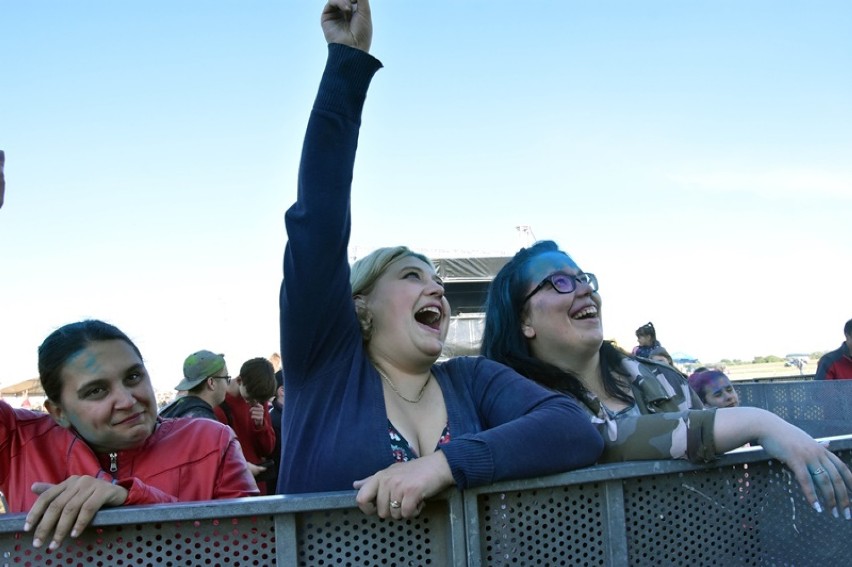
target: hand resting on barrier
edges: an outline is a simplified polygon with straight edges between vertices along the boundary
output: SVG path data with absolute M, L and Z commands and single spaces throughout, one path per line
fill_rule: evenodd
M 852 519 L 852 509 L 849 504 L 852 491 L 852 473 L 846 464 L 823 444 L 818 442 L 805 432 L 770 412 L 759 408 L 738 407 L 717 409 L 715 423 L 715 442 L 718 450 L 722 452 L 736 448 L 747 442 L 754 441 L 760 445 L 773 457 L 784 463 L 792 471 L 808 502 L 819 512 L 823 510 L 819 497 L 835 517 L 839 517 L 841 512 L 847 520 Z
M 442 452 L 438 451 L 430 455 L 407 462 L 395 464 L 365 479 L 356 481 L 353 485 L 359 491 L 356 498 L 359 508 L 366 514 L 376 514 L 383 519 L 391 517 L 395 519 L 416 517 L 422 510 L 426 499 L 435 495 L 455 484 L 448 462 Z
M 25 522 L 24 531 L 29 531 L 35 526 L 33 543 L 34 547 L 40 547 L 44 541 L 51 537 L 50 549 L 55 549 L 67 536 L 78 537 L 89 524 L 98 510 L 105 506 L 119 506 L 124 504 L 129 494 L 125 488 L 90 476 L 73 476 L 58 484 L 42 483 L 34 483 L 32 487 L 33 492 L 40 495 L 28 513 Z

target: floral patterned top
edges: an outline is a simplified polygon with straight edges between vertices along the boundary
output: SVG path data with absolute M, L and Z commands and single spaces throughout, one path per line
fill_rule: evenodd
M 388 428 L 391 444 L 391 451 L 396 462 L 407 462 L 419 457 L 410 444 L 388 419 Z M 444 429 L 439 439 L 436 448 L 449 442 L 450 440 L 449 424 L 447 424 Z

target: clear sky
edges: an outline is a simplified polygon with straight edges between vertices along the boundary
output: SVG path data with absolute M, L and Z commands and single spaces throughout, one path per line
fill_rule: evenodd
M 544 1 L 462 0 L 372 0 L 375 30 L 372 52 L 386 65 L 374 79 L 366 105 L 353 194 L 353 253 L 361 256 L 377 246 L 403 243 L 434 255 L 512 253 L 524 242 L 515 226 L 530 225 L 536 238 L 555 240 L 601 282 L 605 333 L 630 348 L 636 327 L 653 320 L 663 346 L 710 361 L 837 348 L 852 310 L 850 217 L 852 201 L 852 4 L 845 0 Z M 6 151 L 7 196 L 0 217 L 0 384 L 36 377 L 36 349 L 45 336 L 62 324 L 91 316 L 113 322 L 138 342 L 157 387 L 170 388 L 180 380 L 183 358 L 201 348 L 225 353 L 233 375 L 242 361 L 278 350 L 277 295 L 284 242 L 283 212 L 293 202 L 300 144 L 327 51 L 318 23 L 323 1 L 0 1 L 0 148 Z

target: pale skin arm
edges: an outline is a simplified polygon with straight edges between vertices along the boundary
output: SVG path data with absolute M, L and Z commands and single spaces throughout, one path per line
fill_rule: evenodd
M 353 482 L 353 487 L 358 490 L 356 500 L 361 511 L 369 515 L 376 514 L 380 517 L 398 519 L 416 517 L 422 510 L 427 499 L 456 484 L 448 463 L 441 450 L 434 453 L 408 462 L 394 464 L 366 478 Z M 396 509 L 389 505 L 394 500 L 402 505 Z
M 32 491 L 40 495 L 27 515 L 23 531 L 29 531 L 34 528 L 33 547 L 40 547 L 45 541 L 50 540 L 49 549 L 56 549 L 67 536 L 78 537 L 101 508 L 107 506 L 122 506 L 128 497 L 128 491 L 123 487 L 89 476 L 73 476 L 58 484 L 33 483 Z
M 751 441 L 756 441 L 774 458 L 780 460 L 790 469 L 798 482 L 808 502 L 818 511 L 822 511 L 817 492 L 822 496 L 823 502 L 837 518 L 841 512 L 848 520 L 852 515 L 849 496 L 852 491 L 852 472 L 842 460 L 806 433 L 772 413 L 758 408 L 739 407 L 735 408 L 721 408 L 716 411 L 714 430 L 716 449 L 720 452 L 729 451 Z

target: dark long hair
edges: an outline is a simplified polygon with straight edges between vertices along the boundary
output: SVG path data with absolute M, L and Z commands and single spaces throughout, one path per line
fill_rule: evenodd
M 548 252 L 561 252 L 555 242 L 546 240 L 537 242 L 528 248 L 522 248 L 498 273 L 490 284 L 485 305 L 486 316 L 481 351 L 483 356 L 506 365 L 528 378 L 548 388 L 570 394 L 584 401 L 588 392 L 577 375 L 563 370 L 533 356 L 522 332 L 522 322 L 523 304 L 529 283 L 524 280 L 523 268 L 531 259 Z M 604 341 L 600 348 L 600 360 L 605 390 L 609 395 L 628 403 L 634 400 L 623 380 L 619 380 L 616 374 L 624 376 L 621 363 L 626 354 L 608 341 Z
M 47 398 L 56 403 L 60 402 L 62 387 L 61 372 L 70 358 L 94 342 L 114 340 L 124 340 L 142 360 L 141 354 L 136 346 L 125 333 L 114 326 L 99 320 L 85 320 L 79 322 L 67 324 L 52 332 L 38 348 L 38 366 L 40 382 Z

